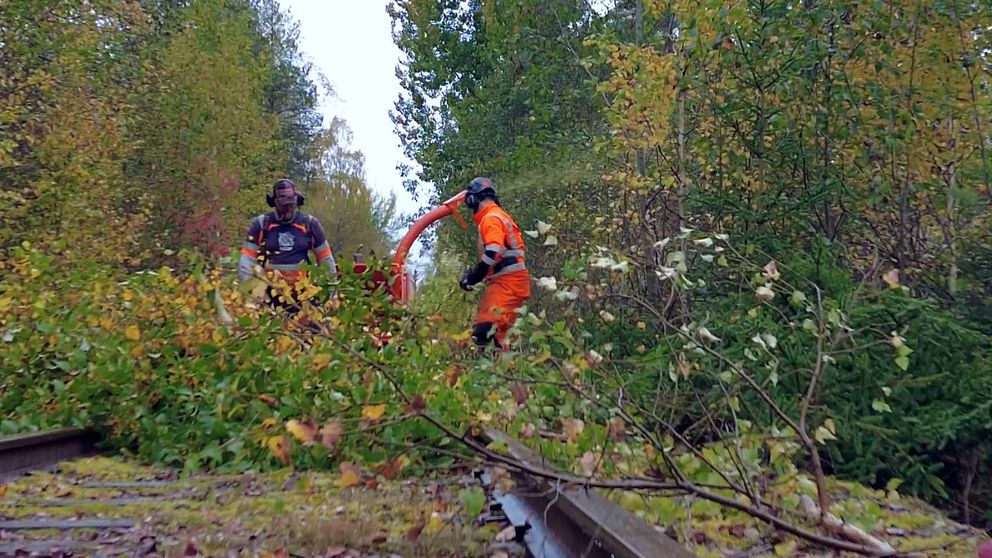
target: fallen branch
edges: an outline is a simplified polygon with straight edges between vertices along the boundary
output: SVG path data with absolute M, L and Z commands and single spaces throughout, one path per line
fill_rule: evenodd
M 742 512 L 802 539 L 828 548 L 872 556 L 892 556 L 896 554 L 895 549 L 882 550 L 878 547 L 854 543 L 810 532 L 776 516 L 772 511 L 755 507 L 708 491 L 688 481 L 664 482 L 646 478 L 635 478 L 615 480 L 600 480 L 547 470 L 539 465 L 521 461 L 493 451 L 466 434 L 459 433 L 422 409 L 418 415 L 449 437 L 460 442 L 487 459 L 533 476 L 578 487 L 629 490 L 648 490 L 689 493 L 701 498 Z M 322 331 L 319 335 L 325 337 L 377 371 L 390 383 L 404 401 L 409 402 L 413 399 L 403 390 L 393 374 L 385 367 Z
M 877 555 L 893 555 L 897 552 L 890 544 L 866 532 L 854 525 L 843 521 L 835 516 L 827 510 L 823 510 L 808 495 L 801 495 L 800 500 L 800 507 L 809 519 L 818 521 L 825 529 L 846 539 L 876 550 Z

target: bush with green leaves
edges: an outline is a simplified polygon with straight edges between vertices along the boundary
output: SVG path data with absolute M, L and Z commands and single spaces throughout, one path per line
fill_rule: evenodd
M 797 254 L 786 264 L 773 260 L 751 243 L 740 252 L 721 235 L 686 232 L 666 243 L 667 254 L 660 267 L 646 267 L 621 254 L 602 251 L 579 269 L 569 268 L 542 296 L 545 308 L 585 332 L 587 342 L 605 356 L 610 372 L 602 374 L 591 392 L 624 394 L 632 415 L 640 414 L 645 426 L 662 437 L 676 433 L 690 446 L 724 440 L 742 421 L 773 438 L 795 429 L 783 417 L 806 426 L 824 470 L 878 487 L 897 482 L 910 492 L 955 508 L 968 491 L 964 480 L 987 466 L 992 457 L 981 442 L 992 434 L 992 357 L 988 337 L 974 324 L 932 300 L 913 298 L 894 273 L 881 270 L 857 283 L 838 266 L 828 247 L 805 255 Z M 657 272 L 668 284 L 668 295 L 660 301 L 640 297 L 631 282 L 633 273 Z M 971 490 L 984 493 L 987 483 L 976 477 Z M 798 454 L 809 467 L 812 456 L 807 450 Z

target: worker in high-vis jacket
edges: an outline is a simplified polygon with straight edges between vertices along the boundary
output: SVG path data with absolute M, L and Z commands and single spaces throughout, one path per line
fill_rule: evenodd
M 479 229 L 479 250 L 480 260 L 476 266 L 465 271 L 458 283 L 463 290 L 473 290 L 473 286 L 485 281 L 485 287 L 474 322 L 472 337 L 478 346 L 486 346 L 491 340 L 499 349 L 506 348 L 505 336 L 517 319 L 517 311 L 530 297 L 530 279 L 525 264 L 525 248 L 523 236 L 514 221 L 500 206 L 495 184 L 491 178 L 477 177 L 470 182 L 466 190 L 465 203 L 474 212 L 473 219 Z
M 265 269 L 270 278 L 283 281 L 290 286 L 296 285 L 306 272 L 302 267 L 311 263 L 310 252 L 314 255 L 318 264 L 327 268 L 333 274 L 337 273 L 335 261 L 321 224 L 316 217 L 303 213 L 298 209 L 304 204 L 305 198 L 298 190 L 294 182 L 288 179 L 280 179 L 274 183 L 271 193 L 267 193 L 266 200 L 273 211 L 259 215 L 252 220 L 242 247 L 239 263 L 239 277 L 243 282 L 253 276 L 256 264 Z M 272 304 L 293 310 L 293 301 L 279 300 L 279 291 L 270 286 L 268 292 Z

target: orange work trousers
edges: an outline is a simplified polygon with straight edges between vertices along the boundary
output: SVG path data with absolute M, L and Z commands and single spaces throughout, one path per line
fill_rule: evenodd
M 492 323 L 496 329 L 495 339 L 500 346 L 505 347 L 505 336 L 518 317 L 517 311 L 530 297 L 530 285 L 529 274 L 527 270 L 519 270 L 488 280 L 475 318 L 475 325 L 486 323 Z

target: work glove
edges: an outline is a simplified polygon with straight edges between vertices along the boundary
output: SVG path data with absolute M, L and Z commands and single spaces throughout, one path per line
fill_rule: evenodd
M 469 278 L 473 270 L 466 270 L 462 275 L 459 281 L 459 285 L 462 289 L 466 291 L 470 291 L 474 290 L 473 286 L 469 282 Z

